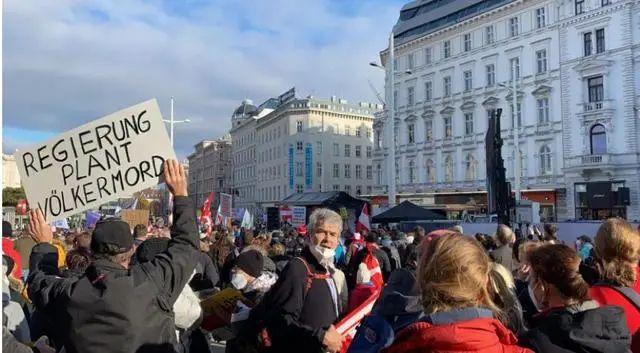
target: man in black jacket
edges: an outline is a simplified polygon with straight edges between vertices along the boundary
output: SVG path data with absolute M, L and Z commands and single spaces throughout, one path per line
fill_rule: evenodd
M 339 214 L 328 209 L 318 209 L 311 214 L 309 222 L 309 240 L 300 257 L 291 259 L 274 285 L 264 298 L 258 310 L 253 311 L 250 320 L 263 321 L 272 343 L 269 352 L 337 352 L 341 346 L 342 338 L 333 325 L 337 319 L 339 310 L 337 288 L 329 272 L 342 228 L 342 220 Z
M 52 239 L 51 231 L 40 210 L 31 211 L 29 229 L 31 235 L 38 244 L 34 247 L 30 260 L 31 273 L 28 279 L 28 292 L 37 309 L 41 311 L 65 333 L 63 345 L 68 353 L 86 352 L 117 353 L 175 352 L 176 336 L 172 306 L 193 272 L 198 248 L 198 232 L 195 220 L 195 213 L 187 194 L 187 182 L 184 170 L 174 159 L 164 163 L 164 178 L 174 198 L 174 223 L 171 230 L 172 237 L 166 250 L 147 263 L 129 266 L 129 262 L 134 252 L 133 239 L 128 224 L 119 220 L 109 220 L 99 223 L 93 233 L 91 247 L 96 260 L 81 277 L 63 278 L 57 277 L 57 250 L 50 243 Z

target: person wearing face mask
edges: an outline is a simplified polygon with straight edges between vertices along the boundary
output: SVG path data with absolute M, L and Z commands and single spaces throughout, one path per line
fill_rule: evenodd
M 378 246 L 379 232 L 373 229 L 365 238 L 365 246 L 350 260 L 347 272 L 347 282 L 349 289 L 353 290 L 354 287 L 355 289 L 357 272 L 360 264 L 365 260 L 367 254 L 372 253 L 378 261 L 384 281 L 386 280 L 391 272 L 391 265 L 388 254 Z
M 600 306 L 589 297 L 589 287 L 579 272 L 580 259 L 575 250 L 568 246 L 560 244 L 547 244 L 531 251 L 527 256 L 531 266 L 528 290 L 534 304 L 540 312 L 534 317 L 530 331 L 522 337 L 522 344 L 533 349 L 537 352 L 561 353 L 576 352 L 630 352 L 631 338 L 623 309 L 616 306 Z
M 387 255 L 389 259 L 390 263 L 390 271 L 394 271 L 402 267 L 401 261 L 401 257 L 399 253 L 398 249 L 392 241 L 390 236 L 387 235 L 382 238 L 381 244 L 381 248 Z
M 259 337 L 260 350 L 264 352 L 338 352 L 342 343 L 342 337 L 333 325 L 337 320 L 341 309 L 338 288 L 331 275 L 335 251 L 342 228 L 342 219 L 338 213 L 328 209 L 317 209 L 310 216 L 308 227 L 309 234 L 307 243 L 299 256 L 291 259 L 272 288 L 265 296 L 259 306 L 252 310 L 248 321 L 256 324 L 254 337 Z

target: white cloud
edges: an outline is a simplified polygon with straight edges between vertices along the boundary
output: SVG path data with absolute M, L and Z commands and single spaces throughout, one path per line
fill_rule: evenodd
M 194 123 L 176 126 L 176 148 L 179 155 L 185 156 L 200 139 L 216 137 L 228 130 L 230 114 L 243 98 L 252 98 L 257 103 L 296 85 L 299 95 L 313 94 L 322 98 L 335 94 L 353 101 L 376 101 L 367 84 L 368 77 L 382 87 L 382 75 L 367 65 L 385 45 L 387 34 L 395 21 L 401 1 L 371 0 L 367 1 L 305 0 L 190 2 L 120 1 L 33 0 L 6 0 L 5 4 L 4 53 L 5 94 L 4 125 L 16 128 L 61 132 L 100 116 L 156 96 L 164 114 L 169 114 L 169 96 L 176 96 L 176 117 L 189 117 Z M 3 150 L 21 143 L 14 136 L 7 136 Z

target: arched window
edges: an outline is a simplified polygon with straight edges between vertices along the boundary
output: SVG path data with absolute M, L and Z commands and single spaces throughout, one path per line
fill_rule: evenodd
M 475 180 L 476 178 L 476 161 L 472 154 L 468 154 L 466 157 L 465 162 L 465 179 L 470 181 L 471 180 Z
M 383 184 L 382 177 L 382 173 L 381 164 L 377 164 L 376 169 L 376 176 L 378 186 Z
M 415 182 L 415 163 L 412 159 L 409 163 L 409 172 L 408 170 L 409 178 L 409 183 L 412 184 Z
M 590 133 L 590 140 L 591 154 L 596 155 L 607 154 L 606 131 L 604 126 L 600 124 L 596 124 L 591 128 Z
M 547 145 L 543 145 L 540 149 L 540 171 L 542 175 L 547 175 L 552 173 L 552 157 L 551 150 Z
M 427 182 L 431 183 L 435 183 L 436 181 L 435 169 L 433 161 L 430 159 L 428 159 L 426 163 L 426 168 Z
M 445 158 L 445 182 L 452 182 L 454 178 L 454 173 L 453 168 L 454 170 L 453 159 L 450 155 Z

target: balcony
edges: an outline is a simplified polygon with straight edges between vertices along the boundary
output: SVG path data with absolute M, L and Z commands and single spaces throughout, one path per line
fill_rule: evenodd
M 585 169 L 592 169 L 607 165 L 611 163 L 611 156 L 608 154 L 602 154 L 600 155 L 584 155 L 580 156 L 572 157 L 568 160 L 568 167 L 580 168 Z
M 605 117 L 613 115 L 614 107 L 614 100 L 605 100 L 601 101 L 580 103 L 581 109 L 579 113 L 584 119 L 588 119 L 592 117 Z

